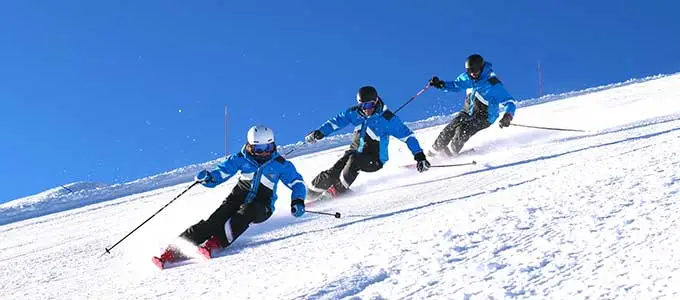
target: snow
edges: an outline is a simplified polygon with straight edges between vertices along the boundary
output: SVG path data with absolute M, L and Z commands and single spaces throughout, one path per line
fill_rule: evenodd
M 478 165 L 452 168 L 435 168 L 421 174 L 403 166 L 414 162 L 404 143 L 392 140 L 388 165 L 378 173 L 362 173 L 353 186 L 355 193 L 342 199 L 308 204 L 308 209 L 343 213 L 343 219 L 311 214 L 296 219 L 288 214 L 290 191 L 280 185 L 277 209 L 270 221 L 252 226 L 237 242 L 210 261 L 192 263 L 159 272 L 149 259 L 186 227 L 210 214 L 234 186 L 233 180 L 214 189 L 199 187 L 190 190 L 106 255 L 104 251 L 186 188 L 194 172 L 215 162 L 190 166 L 130 183 L 110 186 L 83 183 L 80 201 L 54 195 L 58 190 L 1 206 L 3 223 L 0 227 L 0 288 L 3 299 L 195 299 L 200 297 L 250 299 L 680 299 L 679 224 L 680 150 L 680 75 L 654 77 L 525 102 L 517 112 L 515 123 L 585 129 L 586 133 L 549 131 L 515 127 L 500 129 L 496 124 L 474 136 L 465 147 L 477 150 L 454 160 L 433 160 L 433 165 L 476 160 Z M 292 161 L 307 180 L 329 166 L 343 153 L 348 136 L 340 136 L 311 147 L 298 146 Z M 449 116 L 442 116 L 410 124 L 424 147 L 431 144 Z M 34 214 L 58 207 L 65 201 L 69 209 Z

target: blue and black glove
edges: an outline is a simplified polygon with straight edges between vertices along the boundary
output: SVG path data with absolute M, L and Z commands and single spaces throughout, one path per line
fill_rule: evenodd
M 513 118 L 512 114 L 508 113 L 505 113 L 501 120 L 500 119 L 499 124 L 500 128 L 507 127 L 509 127 L 511 122 Z
M 195 177 L 195 181 L 196 181 L 207 187 L 214 187 L 215 185 L 214 179 L 212 175 L 209 171 L 205 170 L 202 170 L 197 173 Z
M 305 212 L 305 207 L 304 200 L 300 199 L 296 199 L 291 202 L 291 214 L 295 217 L 301 217 Z
M 319 130 L 315 130 L 306 135 L 305 138 L 305 142 L 309 143 L 310 144 L 316 143 L 317 141 L 322 139 L 324 137 L 323 133 Z
M 430 78 L 429 85 L 434 87 L 438 89 L 442 89 L 446 86 L 445 85 L 444 81 L 440 79 L 436 76 L 433 76 L 431 80 Z
M 420 153 L 415 154 L 414 158 L 417 162 L 416 169 L 420 172 L 428 171 L 431 165 L 427 160 L 426 157 L 423 152 L 418 152 Z

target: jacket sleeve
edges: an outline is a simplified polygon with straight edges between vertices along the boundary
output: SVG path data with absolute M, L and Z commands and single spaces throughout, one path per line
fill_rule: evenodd
M 399 139 L 406 144 L 413 155 L 423 151 L 418 142 L 413 131 L 409 128 L 395 115 L 389 120 L 390 124 L 391 131 L 391 135 Z
M 502 83 L 496 85 L 493 87 L 494 99 L 497 99 L 498 103 L 505 107 L 505 113 L 508 113 L 514 116 L 516 108 L 516 103 L 514 99 L 505 88 Z
M 466 77 L 464 73 L 458 76 L 455 80 L 451 81 L 444 81 L 444 90 L 446 91 L 450 91 L 457 92 L 466 89 L 470 87 L 470 83 L 468 78 Z
M 221 163 L 213 170 L 210 173 L 214 181 L 210 182 L 203 183 L 204 186 L 209 187 L 214 187 L 226 181 L 236 174 L 240 169 L 240 161 L 241 159 L 240 154 L 232 154 L 227 157 L 225 161 Z
M 351 109 L 342 112 L 325 122 L 319 129 L 323 134 L 324 136 L 328 136 L 334 132 L 343 128 L 351 123 L 350 112 L 351 114 Z
M 291 196 L 291 200 L 300 199 L 305 200 L 306 196 L 306 187 L 304 183 L 303 177 L 299 174 L 295 167 L 291 162 L 287 161 L 284 169 L 280 176 L 281 180 L 286 186 L 290 188 L 292 192 Z

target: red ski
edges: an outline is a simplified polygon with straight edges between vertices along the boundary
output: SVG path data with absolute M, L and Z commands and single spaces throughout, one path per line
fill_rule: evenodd
M 179 249 L 173 246 L 168 246 L 163 253 L 159 257 L 155 256 L 152 258 L 152 262 L 161 270 L 167 267 L 169 263 L 173 263 L 182 261 L 190 259 L 190 258 L 183 254 L 181 252 Z
M 171 267 L 177 266 L 176 264 L 183 261 L 187 261 L 192 260 L 192 258 L 184 254 L 176 247 L 171 245 L 165 249 L 164 253 L 159 257 L 156 256 L 152 257 L 152 261 L 158 268 L 162 270 Z M 197 257 L 202 257 L 207 260 L 212 258 L 212 254 L 213 250 L 220 249 L 221 247 L 216 237 L 211 237 L 205 244 L 196 248 L 197 253 Z
M 163 260 L 160 258 L 155 256 L 152 258 L 152 262 L 160 269 L 163 270 L 165 268 L 165 264 Z

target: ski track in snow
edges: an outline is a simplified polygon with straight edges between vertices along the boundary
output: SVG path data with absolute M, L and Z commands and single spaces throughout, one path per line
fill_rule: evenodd
M 198 187 L 189 191 L 106 256 L 104 251 L 189 185 L 185 183 L 0 226 L 0 289 L 3 299 L 192 299 L 201 297 L 251 299 L 680 299 L 679 235 L 680 147 L 680 75 L 675 75 L 597 91 L 518 110 L 516 123 L 588 128 L 588 133 L 555 132 L 513 127 L 499 130 L 497 124 L 473 137 L 466 147 L 477 150 L 455 160 L 434 159 L 433 163 L 477 161 L 475 166 L 433 169 L 423 174 L 399 166 L 412 163 L 412 156 L 400 141 L 390 142 L 390 161 L 380 173 L 362 173 L 353 187 L 355 193 L 338 200 L 309 203 L 309 209 L 343 213 L 342 219 L 309 214 L 297 219 L 288 215 L 289 191 L 280 185 L 276 214 L 265 223 L 252 226 L 235 244 L 217 254 L 217 258 L 158 271 L 149 259 L 183 229 L 211 213 L 234 186 L 231 182 L 213 189 Z M 307 181 L 342 155 L 343 147 L 292 158 Z M 443 125 L 417 130 L 422 146 L 430 145 Z

